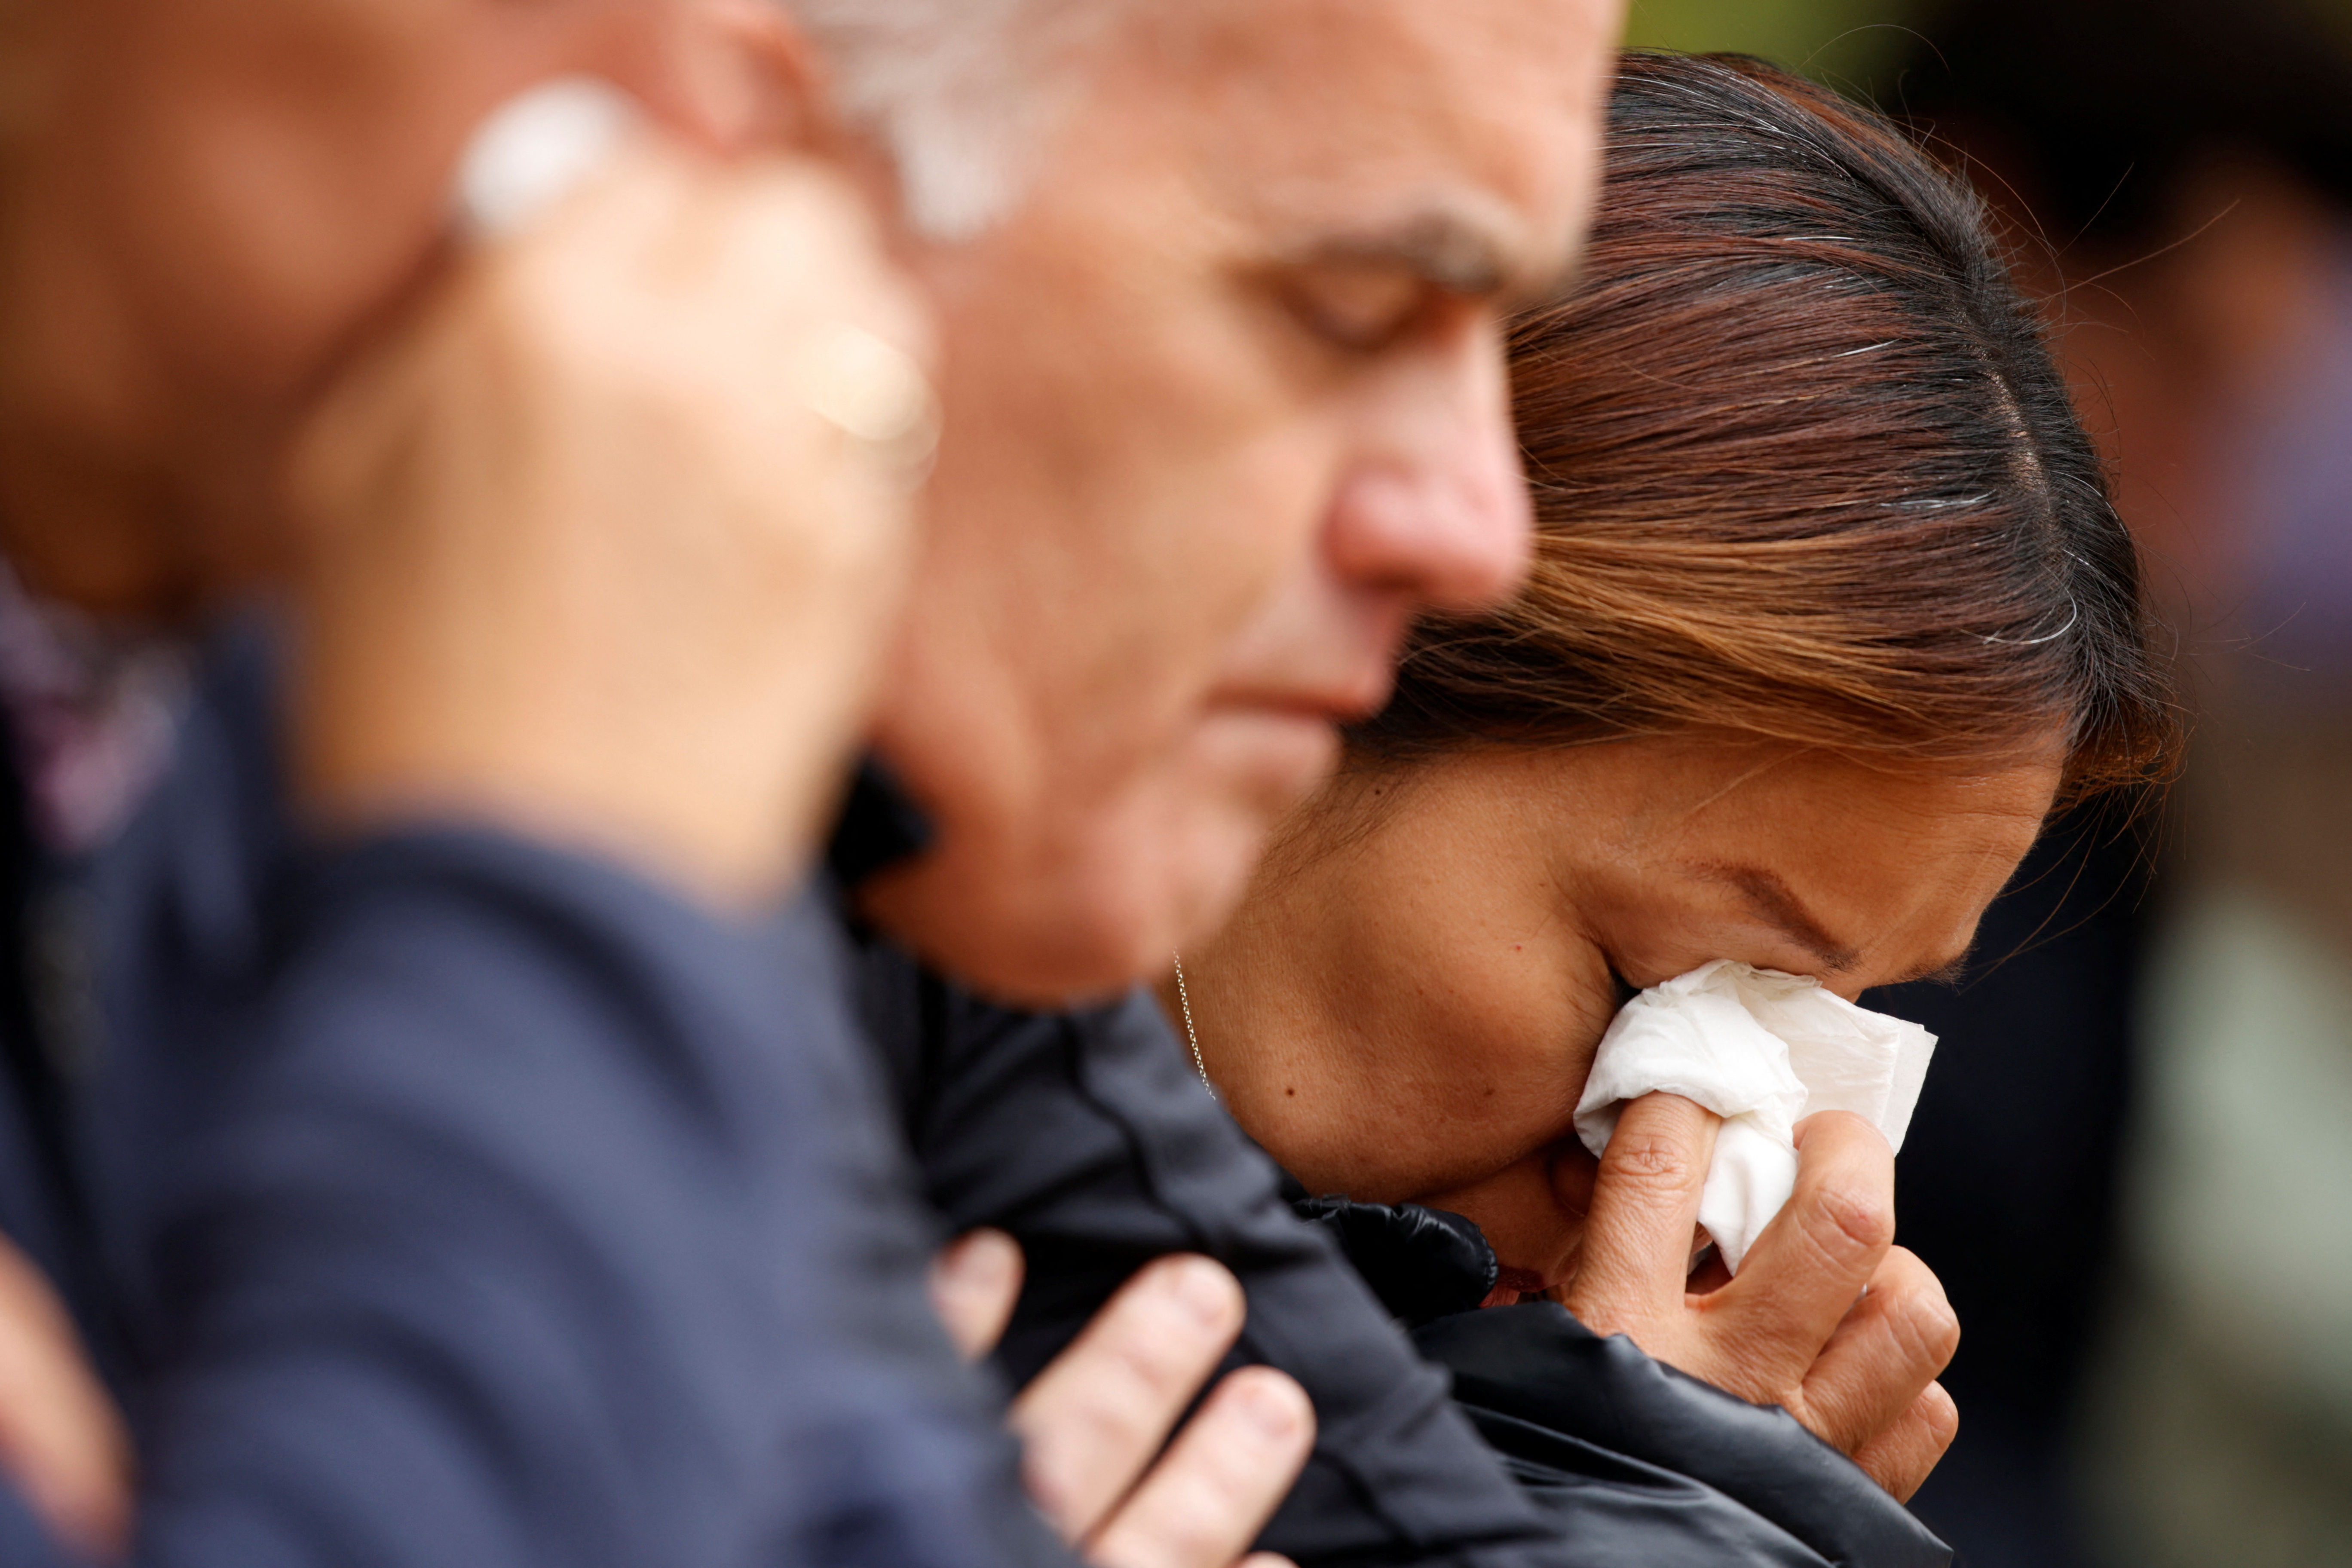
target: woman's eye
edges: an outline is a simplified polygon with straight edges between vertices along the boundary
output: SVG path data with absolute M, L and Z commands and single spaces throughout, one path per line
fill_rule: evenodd
M 1322 265 L 1308 268 L 1292 281 L 1289 292 L 1293 307 L 1308 329 L 1336 346 L 1356 353 L 1375 353 L 1391 345 L 1412 327 L 1428 303 L 1428 282 L 1413 273 L 1385 266 Z

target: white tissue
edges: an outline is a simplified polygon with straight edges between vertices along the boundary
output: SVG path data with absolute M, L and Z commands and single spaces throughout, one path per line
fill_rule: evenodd
M 478 130 L 460 161 L 452 200 L 460 226 L 472 237 L 495 240 L 518 234 L 606 166 L 643 118 L 636 102 L 614 85 L 597 78 L 575 77 L 550 81 L 518 96 L 491 115 Z
M 1793 1125 L 1807 1115 L 1833 1109 L 1859 1114 L 1901 1148 L 1937 1038 L 1918 1025 L 1860 1008 L 1806 978 L 1718 960 L 1640 994 L 1617 1014 L 1601 1040 L 1573 1123 L 1584 1145 L 1598 1156 L 1606 1147 L 1623 1103 L 1656 1090 L 1679 1094 L 1724 1117 L 1702 1195 L 1699 1217 L 1735 1273 L 1758 1236 L 1790 1197 L 1797 1170 Z

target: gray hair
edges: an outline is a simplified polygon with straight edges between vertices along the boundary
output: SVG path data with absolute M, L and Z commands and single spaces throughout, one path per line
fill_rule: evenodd
M 1008 214 L 1024 193 L 1038 148 L 1070 96 L 1073 56 L 1106 18 L 1129 7 L 1133 0 L 780 0 L 823 53 L 838 106 L 852 123 L 875 135 L 897 162 L 908 222 L 919 232 L 939 239 L 967 238 Z

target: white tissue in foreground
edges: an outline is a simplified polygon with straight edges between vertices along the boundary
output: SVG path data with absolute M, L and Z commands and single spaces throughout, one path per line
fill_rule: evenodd
M 1899 1150 L 1923 1083 L 1936 1037 L 1916 1024 L 1864 1010 L 1822 988 L 1815 980 L 1720 960 L 1643 992 L 1620 1011 L 1602 1038 L 1573 1122 L 1581 1140 L 1597 1156 L 1605 1149 L 1623 1102 L 1657 1090 L 1683 1095 L 1725 1118 L 1704 1189 L 1699 1216 L 1735 1272 L 1756 1237 L 1790 1197 L 1796 1174 L 1793 1125 L 1808 1114 L 1832 1110 L 1850 1111 L 1873 1123 Z

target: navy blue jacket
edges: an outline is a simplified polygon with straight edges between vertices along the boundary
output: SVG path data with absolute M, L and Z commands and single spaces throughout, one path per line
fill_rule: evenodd
M 20 868 L 14 903 L 33 910 L 16 952 L 39 958 L 19 989 L 40 1041 L 0 1109 L 8 1228 L 67 1284 L 130 1409 L 143 1464 L 138 1563 L 194 1568 L 545 1568 L 848 1563 L 905 1568 L 1068 1563 L 1021 1500 L 993 1391 L 958 1363 L 926 1307 L 921 1275 L 935 1242 L 867 1050 L 844 1010 L 838 924 L 812 900 L 774 919 L 730 924 L 610 865 L 485 831 L 416 832 L 335 846 L 305 843 L 286 824 L 262 658 L 249 644 L 217 662 L 163 791 L 88 880 L 47 893 Z M 0 1503 L 0 1543 L 9 1563 L 55 1562 L 13 1503 Z M 75 1101 L 63 1168 L 43 1152 L 47 1081 Z

